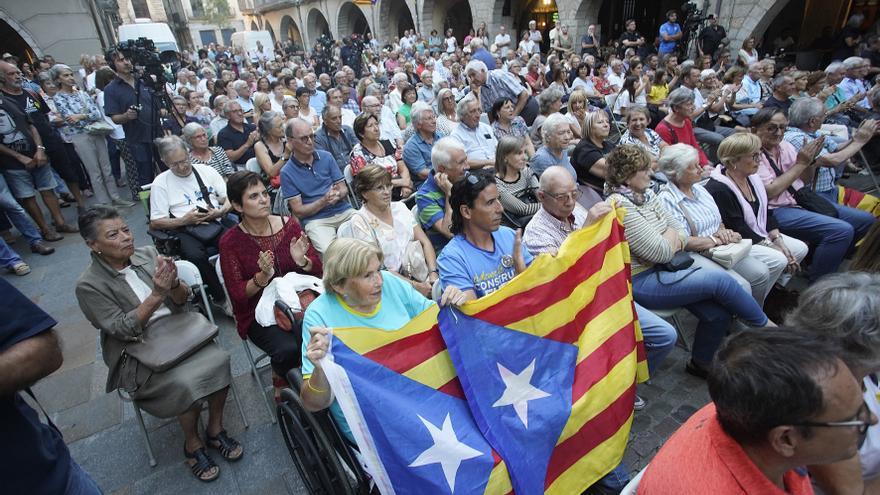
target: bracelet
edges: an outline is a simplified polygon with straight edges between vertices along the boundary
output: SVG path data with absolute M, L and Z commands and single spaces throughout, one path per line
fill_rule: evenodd
M 260 285 L 257 280 L 256 274 L 255 274 L 252 279 L 256 287 L 262 289 L 268 286 L 269 282 L 268 280 L 265 285 Z
M 295 262 L 298 267 L 304 267 L 308 265 L 310 261 L 310 260 L 307 256 L 305 257 L 304 258 L 304 262 L 300 264 L 297 260 L 294 259 L 293 261 Z
M 311 381 L 310 379 L 306 382 L 308 388 L 317 393 L 325 393 L 328 391 L 326 390 L 321 390 L 317 389 L 311 385 Z
M 720 244 L 720 243 L 719 239 L 712 235 L 710 235 L 709 238 L 713 241 L 716 246 Z

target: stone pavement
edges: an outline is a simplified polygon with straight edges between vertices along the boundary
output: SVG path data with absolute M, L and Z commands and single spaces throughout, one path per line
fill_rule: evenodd
M 74 457 L 107 494 L 132 494 L 221 493 L 225 495 L 248 494 L 302 494 L 306 491 L 293 465 L 276 424 L 272 424 L 249 370 L 245 355 L 231 318 L 215 314 L 221 330 L 220 344 L 232 355 L 232 370 L 250 427 L 245 429 L 230 395 L 225 414 L 225 423 L 230 434 L 240 440 L 246 449 L 244 459 L 231 465 L 218 458 L 222 473 L 217 481 L 207 484 L 197 481 L 183 463 L 182 449 L 183 439 L 176 421 L 156 419 L 144 414 L 158 464 L 154 469 L 149 466 L 145 446 L 131 404 L 121 401 L 116 393 L 105 393 L 106 369 L 100 354 L 96 331 L 82 316 L 74 295 L 75 282 L 89 261 L 88 250 L 79 236 L 74 234 L 53 245 L 57 250 L 55 254 L 45 257 L 29 254 L 23 239 L 12 245 L 32 267 L 32 273 L 24 277 L 5 275 L 15 286 L 56 319 L 64 356 L 63 368 L 35 385 L 35 394 L 61 429 Z M 683 372 L 688 353 L 677 347 L 650 383 L 640 385 L 638 391 L 648 402 L 646 409 L 636 413 L 630 442 L 625 455 L 626 466 L 634 473 L 645 466 L 663 443 L 691 414 L 708 401 L 705 383 Z M 127 210 L 127 219 L 139 247 L 149 243 L 143 210 L 138 206 Z M 689 315 L 682 318 L 688 340 L 692 342 L 694 321 Z M 75 208 L 63 210 L 69 221 L 74 221 Z

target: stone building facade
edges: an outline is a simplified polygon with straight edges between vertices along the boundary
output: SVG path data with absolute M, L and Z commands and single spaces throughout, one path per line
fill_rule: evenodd
M 364 22 L 380 40 L 388 40 L 396 36 L 405 28 L 412 26 L 426 35 L 433 29 L 441 31 L 451 16 L 470 19 L 474 26 L 486 21 L 490 34 L 497 33 L 499 26 L 504 25 L 512 35 L 517 20 L 530 3 L 520 0 L 380 0 L 375 4 L 367 1 L 335 0 L 239 0 L 250 3 L 251 7 L 241 9 L 248 29 L 263 29 L 271 31 L 280 42 L 292 38 L 310 45 L 324 30 L 336 38 L 350 34 L 356 22 Z M 720 16 L 722 24 L 727 30 L 733 46 L 738 48 L 744 39 L 752 35 L 761 36 L 776 16 L 791 0 L 706 0 L 700 5 L 708 13 L 714 13 Z M 559 20 L 568 26 L 578 40 L 589 24 L 598 24 L 598 16 L 604 2 L 614 2 L 620 0 L 555 0 Z

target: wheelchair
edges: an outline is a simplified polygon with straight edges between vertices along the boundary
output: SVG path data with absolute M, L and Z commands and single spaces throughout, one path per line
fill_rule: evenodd
M 345 439 L 333 420 L 328 409 L 317 412 L 307 411 L 300 400 L 300 391 L 303 385 L 303 379 L 299 369 L 289 371 L 286 377 L 290 387 L 282 389 L 280 402 L 277 406 L 277 417 L 283 438 L 295 466 L 309 493 L 316 495 L 366 495 L 371 493 L 369 479 L 355 456 L 354 447 Z M 281 313 L 278 324 L 283 328 L 289 328 L 301 345 L 301 322 L 284 302 L 278 301 L 276 305 L 276 317 Z

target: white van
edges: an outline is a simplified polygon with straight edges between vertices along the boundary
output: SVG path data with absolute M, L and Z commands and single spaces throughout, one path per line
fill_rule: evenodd
M 163 52 L 169 50 L 179 52 L 179 47 L 177 42 L 168 25 L 164 23 L 156 23 L 149 20 L 137 19 L 134 24 L 125 24 L 119 26 L 119 41 L 135 40 L 142 37 L 150 39 L 153 41 L 158 52 Z
M 257 58 L 257 41 L 261 43 L 264 50 L 274 51 L 274 44 L 271 35 L 268 31 L 246 31 L 242 32 L 236 32 L 231 35 L 232 48 L 240 48 L 248 54 L 252 58 Z

